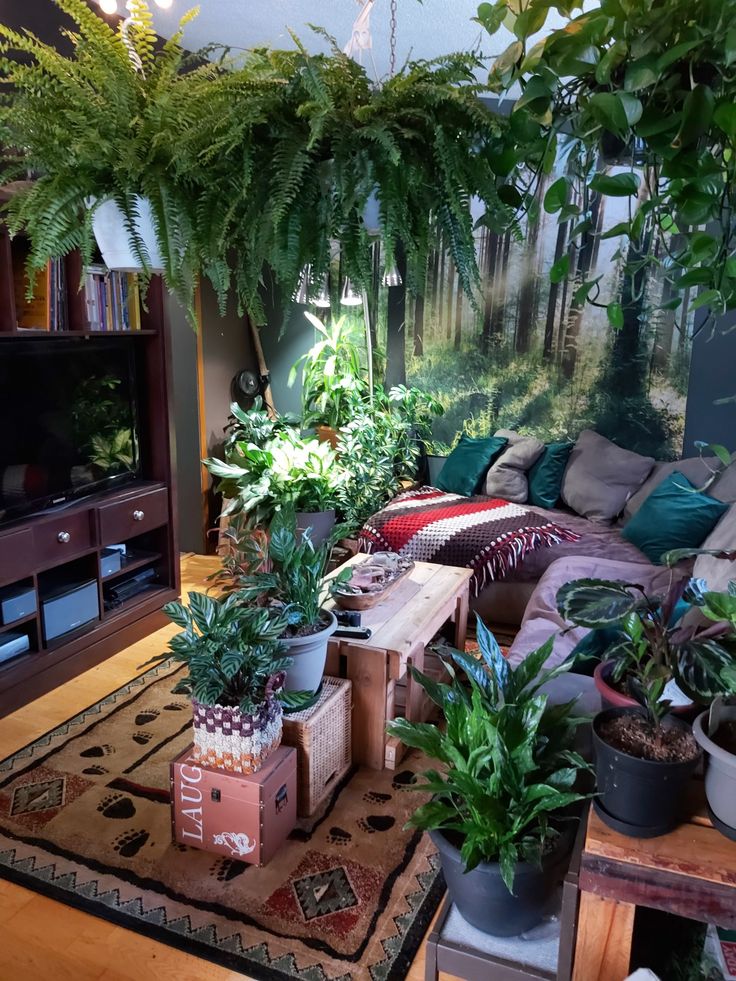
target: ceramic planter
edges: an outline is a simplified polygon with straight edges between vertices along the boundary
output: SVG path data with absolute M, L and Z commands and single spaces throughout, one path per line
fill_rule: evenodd
M 282 638 L 281 642 L 285 648 L 284 655 L 292 658 L 293 662 L 287 673 L 284 688 L 288 691 L 307 691 L 316 692 L 320 685 L 323 677 L 329 639 L 337 628 L 337 621 L 333 613 L 325 613 L 329 618 L 329 623 L 322 631 L 304 636 Z
M 566 873 L 573 840 L 572 834 L 561 834 L 553 850 L 544 858 L 541 867 L 524 862 L 518 863 L 515 870 L 513 895 L 509 892 L 501 876 L 499 863 L 482 863 L 470 872 L 466 872 L 459 850 L 441 831 L 429 831 L 430 837 L 438 849 L 445 881 L 452 900 L 465 920 L 478 929 L 495 936 L 516 936 L 535 927 L 550 910 L 554 902 L 557 887 Z
M 442 456 L 431 454 L 427 454 L 428 482 L 429 486 L 436 486 L 436 481 L 442 468 L 447 460 L 447 456 Z
M 686 795 L 686 788 L 702 757 L 701 752 L 693 760 L 682 762 L 662 762 L 640 759 L 611 746 L 600 737 L 600 726 L 616 716 L 642 714 L 639 708 L 612 708 L 599 713 L 593 720 L 593 739 L 596 761 L 596 773 L 598 794 L 593 803 L 596 812 L 608 826 L 619 832 L 635 838 L 650 838 L 668 833 L 679 824 Z M 684 721 L 670 716 L 663 724 L 688 729 Z
M 320 512 L 297 512 L 296 517 L 297 530 L 301 535 L 309 528 L 312 543 L 317 547 L 327 540 L 335 527 L 336 519 L 336 513 L 334 509 Z
M 693 725 L 693 733 L 696 740 L 706 754 L 705 788 L 708 805 L 716 827 L 729 838 L 736 841 L 736 755 L 716 744 L 708 735 L 708 710 L 697 717 Z M 736 722 L 736 705 L 721 708 L 720 721 Z
M 603 661 L 597 665 L 594 671 L 594 679 L 596 687 L 600 695 L 603 709 L 620 708 L 638 709 L 639 705 L 634 698 L 622 693 L 608 682 L 613 666 L 613 661 Z M 670 714 L 685 717 L 693 713 L 694 704 L 690 703 L 686 705 L 671 707 Z
M 100 203 L 95 209 L 92 218 L 93 231 L 104 262 L 108 269 L 126 272 L 142 272 L 143 268 L 134 249 L 126 228 L 124 216 L 117 204 L 111 197 Z M 138 197 L 136 200 L 138 219 L 135 223 L 139 235 L 144 244 L 151 270 L 155 273 L 162 272 L 164 267 L 155 230 L 150 202 L 145 198 Z
M 217 705 L 205 705 L 192 697 L 194 736 L 193 758 L 200 764 L 234 772 L 249 774 L 259 771 L 272 752 L 278 748 L 281 742 L 283 711 L 280 702 L 274 697 L 263 702 L 258 713 L 254 715 L 242 714 L 238 708 Z

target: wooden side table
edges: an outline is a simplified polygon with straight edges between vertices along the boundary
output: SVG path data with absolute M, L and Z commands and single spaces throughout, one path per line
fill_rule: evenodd
M 581 861 L 579 881 L 581 895 L 573 981 L 622 981 L 629 972 L 634 917 L 637 906 L 644 906 L 732 929 L 736 928 L 736 845 L 713 828 L 705 813 L 702 783 L 694 779 L 691 789 L 695 804 L 694 817 L 669 834 L 653 839 L 635 839 L 624 836 L 608 828 L 591 809 Z
M 332 676 L 349 678 L 353 684 L 353 762 L 375 769 L 394 768 L 403 756 L 403 748 L 398 740 L 386 738 L 385 722 L 395 717 L 395 685 L 406 678 L 406 719 L 421 721 L 424 713 L 424 691 L 408 675 L 407 669 L 410 664 L 423 671 L 425 648 L 444 624 L 451 619 L 455 622 L 455 646 L 462 650 L 466 642 L 471 570 L 418 562 L 413 570 L 382 603 L 362 613 L 362 624 L 372 630 L 371 639 L 355 643 L 338 638 L 330 642 L 325 673 Z M 351 558 L 346 565 L 358 565 L 367 559 L 366 555 L 360 554 Z M 331 600 L 326 608 L 335 608 Z

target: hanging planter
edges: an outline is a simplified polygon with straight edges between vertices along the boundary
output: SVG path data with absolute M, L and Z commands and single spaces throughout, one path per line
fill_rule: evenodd
M 108 198 L 99 203 L 92 201 L 92 228 L 105 265 L 111 270 L 134 273 L 144 271 L 144 267 L 141 263 L 127 228 L 124 214 L 114 199 Z M 148 272 L 159 273 L 163 271 L 164 265 L 155 230 L 151 205 L 149 200 L 138 195 L 135 200 L 136 218 L 134 222 L 136 232 L 143 246 L 143 251 L 148 260 Z

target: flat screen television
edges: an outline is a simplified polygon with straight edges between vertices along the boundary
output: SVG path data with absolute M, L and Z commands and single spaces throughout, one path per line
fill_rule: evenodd
M 91 340 L 64 338 L 27 340 L 16 338 L 0 341 L 0 523 L 130 481 L 140 474 L 140 444 L 137 411 L 135 358 L 131 339 L 99 338 Z

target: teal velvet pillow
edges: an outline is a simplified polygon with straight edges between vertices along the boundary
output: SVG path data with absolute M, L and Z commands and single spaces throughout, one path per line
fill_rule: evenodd
M 693 484 L 679 471 L 675 471 L 662 481 L 646 499 L 633 517 L 622 530 L 622 537 L 636 546 L 655 564 L 660 564 L 663 553 L 676 548 L 698 548 L 730 506 L 696 490 Z
M 547 443 L 542 454 L 529 471 L 528 475 L 529 493 L 528 502 L 539 507 L 554 508 L 559 501 L 563 475 L 574 443 L 570 442 Z
M 447 492 L 468 496 L 479 493 L 485 476 L 494 459 L 504 449 L 508 441 L 505 437 L 476 438 L 462 435 L 459 442 L 449 455 L 436 481 L 436 487 Z

